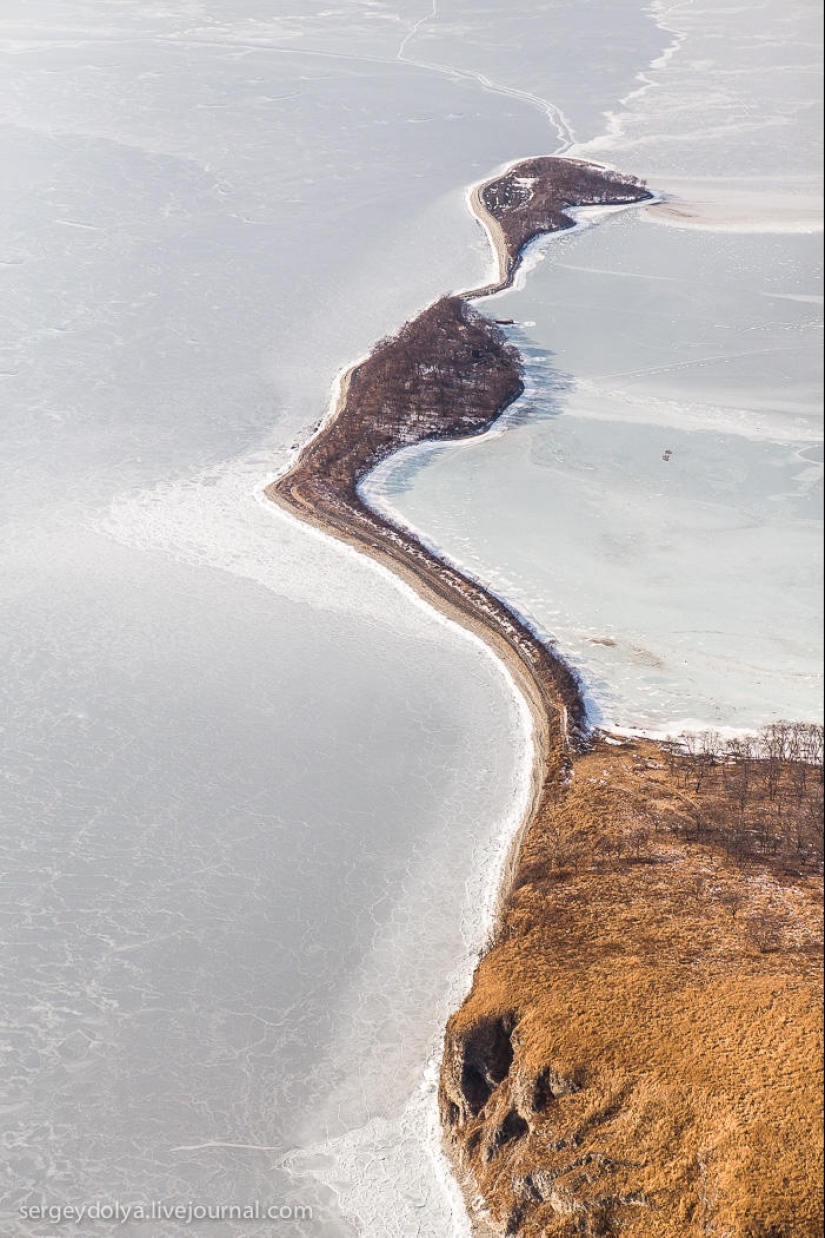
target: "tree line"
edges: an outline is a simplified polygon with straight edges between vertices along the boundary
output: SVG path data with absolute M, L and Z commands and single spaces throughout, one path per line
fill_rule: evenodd
M 684 810 L 671 810 L 660 824 L 689 839 L 715 839 L 740 861 L 755 856 L 779 860 L 787 866 L 822 870 L 823 858 L 823 727 L 819 724 L 779 721 L 763 727 L 757 734 L 726 739 L 713 730 L 670 738 L 661 745 L 674 778 L 684 793 Z
M 521 162 L 503 176 L 485 186 L 481 195 L 485 207 L 497 220 L 504 234 L 511 263 L 515 263 L 523 246 L 537 235 L 570 227 L 574 221 L 566 212 L 571 206 L 616 205 L 640 201 L 651 196 L 643 180 L 582 162 L 548 157 L 542 157 Z
M 351 377 L 344 409 L 304 456 L 304 465 L 331 478 L 339 489 L 351 495 L 359 479 L 398 447 L 428 439 L 464 436 L 484 430 L 522 390 L 520 356 L 498 327 L 457 296 L 444 297 L 405 325 L 394 337 L 382 339 Z

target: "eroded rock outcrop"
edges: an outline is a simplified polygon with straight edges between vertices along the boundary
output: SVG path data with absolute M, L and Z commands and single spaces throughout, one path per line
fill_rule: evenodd
M 440 1102 L 442 1121 L 455 1163 L 475 1185 L 481 1185 L 487 1203 L 503 1202 L 494 1230 L 511 1236 L 519 1233 L 528 1220 L 534 1227 L 543 1212 L 557 1218 L 578 1218 L 576 1232 L 610 1232 L 603 1228 L 618 1207 L 645 1204 L 643 1193 L 617 1191 L 614 1172 L 617 1166 L 606 1156 L 590 1152 L 576 1155 L 577 1138 L 552 1139 L 552 1108 L 583 1092 L 585 1071 L 548 1063 L 536 1071 L 522 1050 L 516 1013 L 506 1012 L 463 1025 L 455 1019 L 447 1032 L 441 1077 Z
M 512 1039 L 514 1015 L 508 1014 L 501 1017 L 480 1021 L 466 1036 L 453 1038 L 445 1052 L 441 1086 L 450 1125 L 464 1125 L 482 1111 L 493 1093 L 508 1076 L 512 1065 L 514 1053 Z

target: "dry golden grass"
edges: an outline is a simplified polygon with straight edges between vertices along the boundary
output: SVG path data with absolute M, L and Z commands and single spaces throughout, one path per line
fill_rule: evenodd
M 449 1024 L 442 1077 L 442 1110 L 459 1162 L 470 1169 L 498 1230 L 527 1237 L 617 1233 L 635 1238 L 717 1235 L 732 1238 L 811 1238 L 822 1233 L 821 956 L 822 882 L 813 863 L 793 873 L 776 856 L 732 856 L 728 838 L 708 833 L 697 843 L 665 827 L 684 810 L 686 770 L 649 743 L 633 742 L 619 747 L 603 744 L 576 762 L 574 778 L 555 803 L 546 801 L 525 838 L 514 888 L 502 915 L 499 939 L 479 965 L 470 997 Z M 479 1028 L 497 1028 L 496 1053 L 508 1037 L 510 1047 L 473 1106 L 463 1095 L 490 1058 L 490 1036 L 480 1049 Z M 703 781 L 701 808 L 710 818 L 723 784 Z M 755 932 L 767 921 L 768 938 Z

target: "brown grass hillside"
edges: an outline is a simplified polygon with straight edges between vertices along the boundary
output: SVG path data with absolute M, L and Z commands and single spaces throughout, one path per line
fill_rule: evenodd
M 498 939 L 479 966 L 471 994 L 448 1028 L 442 1077 L 442 1113 L 455 1158 L 484 1198 L 493 1231 L 532 1238 L 586 1234 L 654 1238 L 712 1235 L 727 1238 L 813 1238 L 823 1233 L 821 1120 L 822 1003 L 821 759 L 799 747 L 822 740 L 816 729 L 790 728 L 773 748 L 725 749 L 713 739 L 667 750 L 648 742 L 602 743 L 575 763 L 573 778 L 557 795 L 548 797 L 525 839 L 512 892 L 503 910 Z

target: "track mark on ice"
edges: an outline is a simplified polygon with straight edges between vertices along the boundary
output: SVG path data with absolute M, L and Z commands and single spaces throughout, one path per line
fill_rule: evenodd
M 396 55 L 397 61 L 435 72 L 453 81 L 474 81 L 487 92 L 506 96 L 535 107 L 542 111 L 557 134 L 560 145 L 552 154 L 559 155 L 574 145 L 575 139 L 571 125 L 561 109 L 546 99 L 527 91 L 505 86 L 492 80 L 479 72 L 437 63 L 418 60 L 406 55 L 406 48 L 427 22 L 434 22 L 438 20 L 437 0 L 432 0 L 430 12 L 418 19 L 402 40 Z

